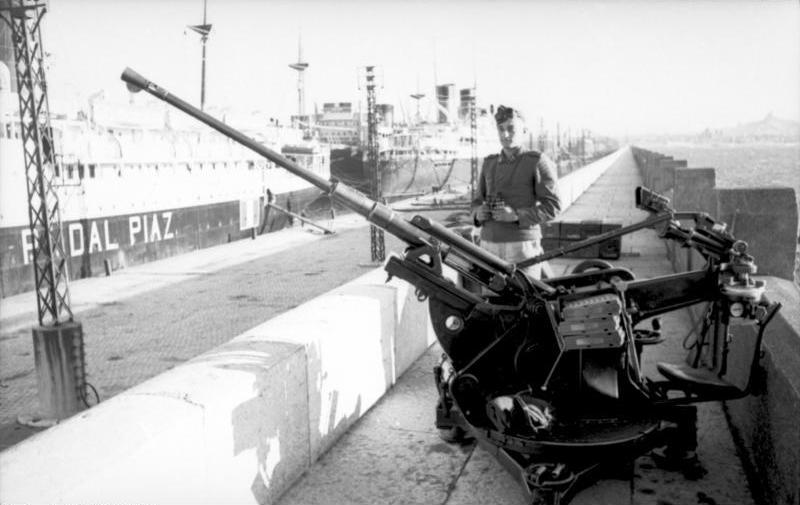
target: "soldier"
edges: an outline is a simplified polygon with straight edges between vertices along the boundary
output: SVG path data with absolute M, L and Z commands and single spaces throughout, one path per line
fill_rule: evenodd
M 479 180 L 476 199 L 472 203 L 474 224 L 480 228 L 481 246 L 499 257 L 514 263 L 543 253 L 541 242 L 542 234 L 540 224 L 553 219 L 561 211 L 561 203 L 556 189 L 557 175 L 555 164 L 545 154 L 532 150 L 526 150 L 521 146 L 526 131 L 522 115 L 515 109 L 500 105 L 495 114 L 498 134 L 502 149 L 500 153 L 488 156 L 484 160 Z M 527 274 L 537 279 L 541 277 L 542 264 L 538 264 L 524 269 Z

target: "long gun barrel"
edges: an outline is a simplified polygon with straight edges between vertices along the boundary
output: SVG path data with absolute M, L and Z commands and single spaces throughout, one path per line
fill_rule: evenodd
M 489 253 L 446 228 L 419 216 L 410 222 L 397 215 L 392 209 L 335 180 L 327 180 L 284 157 L 260 143 L 177 97 L 158 85 L 148 80 L 130 68 L 126 68 L 120 77 L 132 92 L 143 90 L 193 117 L 315 186 L 377 226 L 396 236 L 412 247 L 428 247 L 437 249 L 446 263 L 467 276 L 496 290 L 502 290 L 508 287 L 513 291 L 523 290 L 516 279 L 517 269 L 515 265 Z M 535 286 L 546 291 L 553 289 L 537 280 L 530 280 Z

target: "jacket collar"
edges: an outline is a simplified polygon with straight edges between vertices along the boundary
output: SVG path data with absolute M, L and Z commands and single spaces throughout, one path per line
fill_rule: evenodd
M 511 156 L 507 156 L 505 150 L 501 149 L 500 154 L 500 158 L 502 162 L 513 162 L 517 160 L 519 156 L 523 153 L 523 149 L 520 147 L 516 147 L 512 152 Z

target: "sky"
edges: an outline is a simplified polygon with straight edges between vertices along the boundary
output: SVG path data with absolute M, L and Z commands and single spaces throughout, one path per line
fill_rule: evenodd
M 439 0 L 417 1 L 207 0 L 208 22 L 214 25 L 207 46 L 207 105 L 244 110 L 260 110 L 284 119 L 297 112 L 297 74 L 287 66 L 298 59 L 298 38 L 302 38 L 303 58 L 310 65 L 306 73 L 306 113 L 325 102 L 356 101 L 365 97 L 359 82 L 365 65 L 377 65 L 381 85 L 377 101 L 396 104 L 396 115 L 412 115 L 415 110 L 409 95 L 418 90 L 432 97 L 434 82 L 455 84 L 457 89 L 476 86 L 479 105 L 504 104 L 519 107 L 530 121 L 614 135 L 691 132 L 759 120 L 769 113 L 788 119 L 800 120 L 800 2 L 794 1 L 539 1 Z M 185 26 L 202 22 L 204 0 L 52 0 L 43 25 L 43 41 L 49 56 L 47 75 L 52 103 L 80 101 L 101 90 L 109 100 L 129 99 L 119 75 L 127 65 L 186 100 L 199 105 L 201 38 Z

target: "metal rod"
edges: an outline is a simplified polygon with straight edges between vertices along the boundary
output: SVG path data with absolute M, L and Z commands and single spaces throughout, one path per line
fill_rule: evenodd
M 499 270 L 507 274 L 513 274 L 515 270 L 515 265 L 500 258 L 494 255 L 470 241 L 464 238 L 437 222 L 423 216 L 417 215 L 411 219 L 412 224 L 436 238 L 455 246 L 492 268 Z
M 278 206 L 268 202 L 267 206 L 276 210 L 283 213 L 298 219 L 303 222 L 307 223 L 322 230 L 327 234 L 335 234 L 334 231 L 319 224 L 309 219 Z
M 562 256 L 571 252 L 615 238 L 641 229 L 647 228 L 665 221 L 670 221 L 673 217 L 671 213 L 662 213 L 647 219 L 643 221 L 584 240 L 570 246 L 565 247 L 524 260 L 516 264 L 517 268 L 524 268 L 531 265 L 557 257 Z

